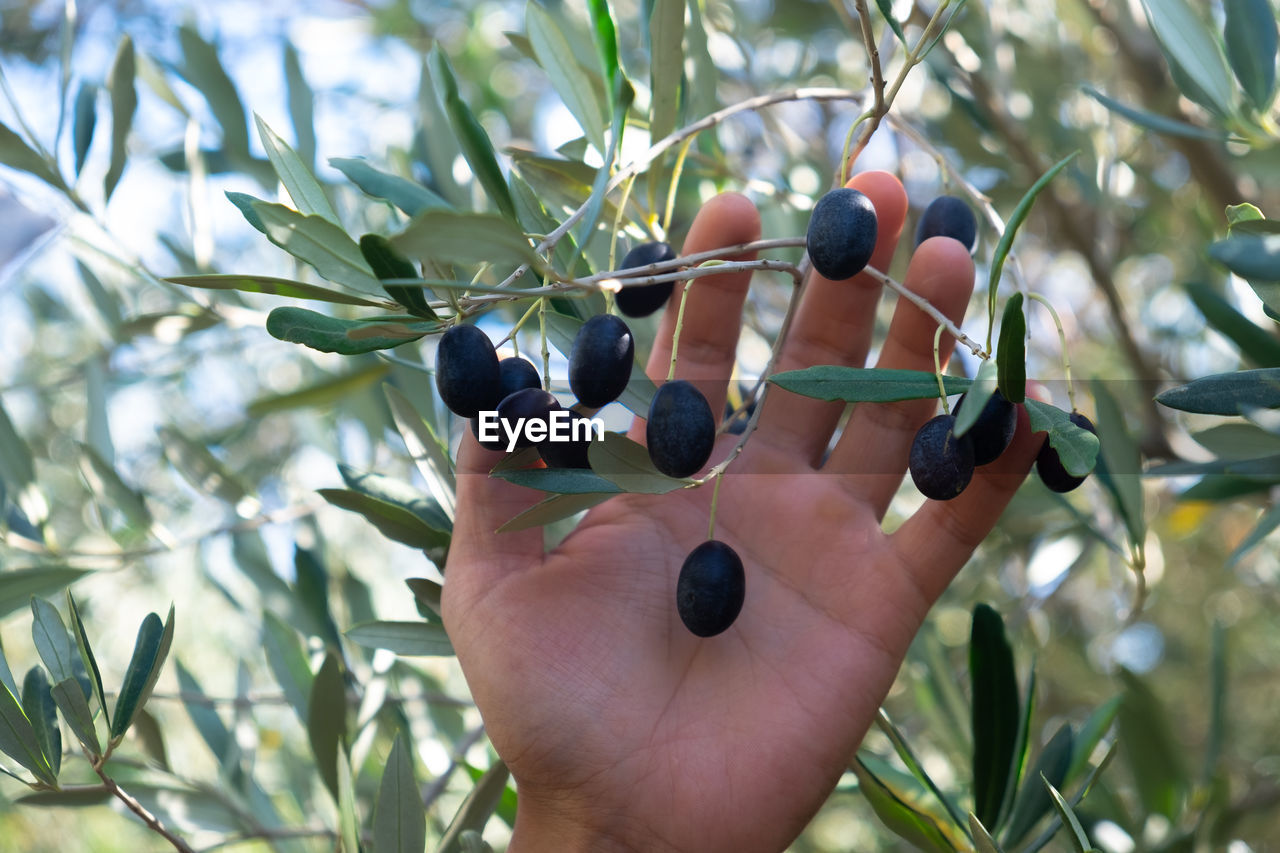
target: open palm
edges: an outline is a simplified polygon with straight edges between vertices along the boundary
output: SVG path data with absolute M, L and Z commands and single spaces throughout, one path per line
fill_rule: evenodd
M 903 475 L 913 434 L 935 409 L 932 401 L 857 406 L 827 459 L 823 460 L 843 407 L 772 389 L 756 430 L 721 484 L 715 536 L 735 548 L 746 566 L 747 592 L 743 611 L 729 631 L 707 640 L 689 634 L 675 612 L 675 581 L 685 556 L 707 536 L 710 487 L 658 496 L 622 495 L 595 508 L 559 547 L 545 554 L 541 530 L 495 535 L 494 529 L 532 503 L 534 492 L 486 476 L 498 458 L 466 436 L 459 455 L 457 524 L 444 587 L 444 620 L 490 737 L 516 779 L 521 801 L 511 850 L 780 851 L 798 834 L 832 789 L 873 719 L 927 610 L 985 536 L 1024 477 L 1038 446 L 1021 411 L 1015 442 L 1000 459 L 979 471 L 960 499 L 928 503 L 890 535 L 880 522 Z M 867 275 L 835 283 L 812 276 L 777 369 L 823 364 L 862 365 L 869 353 L 879 285 Z M 688 294 L 676 375 L 697 383 L 716 411 L 722 410 L 750 276 L 734 274 L 701 279 Z M 936 237 L 915 251 L 905 283 L 957 320 L 973 288 L 973 265 L 963 245 Z M 759 237 L 759 213 L 744 197 L 726 193 L 703 206 L 684 245 L 685 254 L 748 242 Z M 880 352 L 878 366 L 931 370 L 935 323 L 902 301 Z M 849 182 L 873 199 L 880 223 L 873 266 L 887 268 L 905 219 L 906 197 L 896 177 L 872 171 Z M 669 361 L 675 309 L 669 309 L 650 360 L 649 375 L 660 379 Z M 722 459 L 736 437 L 723 436 L 712 459 Z M 643 441 L 643 423 L 631 435 Z

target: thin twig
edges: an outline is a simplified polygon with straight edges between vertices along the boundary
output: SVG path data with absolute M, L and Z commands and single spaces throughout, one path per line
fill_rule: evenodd
M 174 848 L 182 853 L 195 853 L 194 849 L 189 846 L 184 840 L 168 830 L 160 820 L 152 814 L 136 799 L 121 788 L 105 771 L 99 761 L 91 761 L 94 770 L 109 791 L 131 811 L 142 820 L 147 827 L 167 840 Z
M 977 357 L 986 359 L 989 355 L 982 346 L 970 338 L 939 310 L 923 297 L 910 290 L 886 274 L 868 265 L 862 272 L 876 279 L 906 299 L 942 326 L 961 344 L 967 348 Z
M 802 100 L 823 101 L 858 100 L 861 96 L 856 91 L 834 88 L 797 88 L 750 98 L 711 114 L 698 121 L 676 131 L 655 143 L 640 157 L 618 171 L 605 187 L 605 194 L 611 192 L 631 177 L 641 173 L 671 148 L 739 113 L 752 111 L 781 103 Z M 585 214 L 590 204 L 589 198 L 535 247 L 535 253 L 541 254 L 553 248 Z M 508 287 L 529 271 L 529 263 L 524 263 L 497 286 Z

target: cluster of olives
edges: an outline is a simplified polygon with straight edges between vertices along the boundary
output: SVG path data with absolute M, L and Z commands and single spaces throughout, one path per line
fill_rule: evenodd
M 987 401 L 973 426 L 961 437 L 955 435 L 956 418 L 966 398 L 962 396 L 953 413 L 938 415 L 924 424 L 915 435 L 909 457 L 909 472 L 919 492 L 934 500 L 950 500 L 961 494 L 971 481 L 975 468 L 995 461 L 1009 445 L 1016 429 L 1017 413 L 1014 405 L 997 390 Z M 806 236 L 807 253 L 815 270 L 828 279 L 843 280 L 860 273 L 870 261 L 877 239 L 877 221 L 874 206 L 866 195 L 852 188 L 839 188 L 828 193 L 814 206 Z M 972 253 L 976 248 L 978 227 L 973 211 L 962 199 L 944 195 L 933 200 L 922 214 L 915 235 L 916 246 L 933 237 L 944 236 L 957 240 Z M 1047 487 L 1058 492 L 1069 492 L 1086 479 L 1068 474 L 1056 450 L 1046 440 L 1036 460 L 1036 471 Z M 1097 434 L 1092 422 L 1076 411 L 1069 417 L 1074 424 Z

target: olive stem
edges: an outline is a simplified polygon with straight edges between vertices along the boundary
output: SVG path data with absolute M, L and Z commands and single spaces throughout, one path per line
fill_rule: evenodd
M 967 348 L 976 356 L 985 360 L 989 355 L 982 346 L 970 338 L 939 310 L 926 299 L 910 290 L 886 274 L 868 265 L 863 271 L 909 301 L 933 319 L 959 342 Z
M 673 380 L 675 374 L 679 341 L 682 330 L 686 304 L 693 282 L 689 280 L 682 289 L 675 326 L 672 338 L 671 354 L 668 372 L 666 379 L 669 382 Z
M 520 329 L 532 316 L 535 312 L 539 310 L 542 298 L 533 303 L 525 313 L 513 326 L 506 336 L 497 343 L 496 347 L 500 347 L 507 342 L 511 342 L 518 356 L 518 345 L 516 341 L 517 334 Z
M 935 376 L 938 385 L 941 402 L 945 414 L 950 415 L 950 412 L 945 385 L 942 372 L 940 354 L 940 343 L 942 334 L 945 328 L 943 325 L 939 324 L 936 328 L 933 339 L 933 356 L 935 371 Z
M 543 389 L 550 389 L 551 385 L 549 368 L 550 354 L 548 343 L 546 314 L 549 297 L 544 297 L 538 300 L 541 350 L 541 355 L 543 363 Z
M 1050 302 L 1043 295 L 1028 291 L 1027 297 L 1043 305 L 1049 312 L 1053 320 L 1059 339 L 1067 393 L 1069 403 L 1073 412 L 1077 410 L 1071 373 L 1071 366 L 1064 329 L 1056 311 Z
M 856 160 L 894 101 L 911 70 L 923 60 L 925 54 L 936 40 L 944 13 L 952 6 L 951 0 L 943 0 L 934 11 L 920 37 L 908 53 L 902 66 L 886 94 L 883 79 L 875 81 L 876 73 L 880 71 L 878 52 L 873 42 L 864 0 L 855 0 L 863 18 L 864 41 L 868 44 L 869 58 L 872 62 L 874 105 L 859 117 L 850 133 L 864 122 L 870 120 L 869 124 L 863 128 L 851 152 L 846 149 L 843 153 L 840 174 L 840 186 L 846 182 L 851 163 Z
M 695 487 L 703 484 L 713 477 L 721 476 L 742 452 L 748 440 L 755 430 L 764 407 L 770 387 L 767 380 L 773 373 L 778 362 L 781 350 L 797 312 L 808 280 L 807 276 L 802 276 L 798 280 L 772 348 L 764 373 L 760 376 L 746 400 L 755 399 L 756 407 L 735 444 L 725 459 L 713 466 L 705 477 L 695 481 L 685 488 Z
M 915 144 L 930 154 L 947 176 L 949 180 L 962 189 L 981 211 L 998 238 L 1004 234 L 1007 225 L 996 210 L 990 197 L 980 191 L 957 170 L 940 150 L 920 131 L 896 113 L 891 113 L 885 118 L 895 130 L 906 136 Z M 1027 287 L 1016 252 L 1011 250 L 1007 257 L 1005 267 L 1010 271 L 1014 281 L 1015 290 L 1026 293 Z
M 709 513 L 709 520 L 707 538 L 709 540 L 714 539 L 715 525 L 721 484 L 723 479 L 723 472 L 720 472 L 715 475 L 715 483 L 713 491 Z
M 806 237 L 792 237 L 753 241 L 681 256 L 641 266 L 602 272 L 565 282 L 578 286 L 588 286 L 604 280 L 627 278 L 626 285 L 635 284 L 634 277 L 641 272 L 654 274 L 694 266 L 708 260 L 720 260 L 727 256 L 784 248 L 798 248 L 806 246 Z
M 871 68 L 871 89 L 874 100 L 872 106 L 855 121 L 846 137 L 838 185 L 844 186 L 852 162 L 865 146 L 879 125 L 888 108 L 885 98 L 885 84 L 878 46 L 876 44 L 866 0 L 855 0 L 855 8 L 858 14 L 859 28 Z M 856 146 L 850 152 L 850 145 L 856 131 L 865 122 L 869 122 L 858 136 Z M 904 74 L 912 67 L 911 56 L 900 74 Z
M 641 173 L 669 149 L 741 112 L 748 112 L 781 103 L 802 100 L 825 101 L 860 100 L 860 93 L 845 89 L 820 87 L 805 87 L 757 96 L 726 107 L 682 128 L 653 144 L 644 154 L 618 171 L 605 186 L 604 193 L 609 193 L 630 177 Z M 541 254 L 554 247 L 586 213 L 591 204 L 590 198 L 573 212 L 535 247 L 535 253 Z M 524 262 L 497 286 L 508 287 L 526 273 L 530 265 Z
M 681 144 L 674 165 L 671 180 L 668 190 L 662 222 L 662 232 L 664 236 L 669 232 L 671 221 L 674 215 L 674 209 L 678 188 L 682 175 L 686 159 L 695 137 L 691 136 Z

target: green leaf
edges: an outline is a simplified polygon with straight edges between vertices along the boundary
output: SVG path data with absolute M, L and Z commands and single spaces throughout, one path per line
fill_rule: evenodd
M 288 108 L 297 143 L 296 151 L 302 161 L 309 169 L 314 166 L 316 150 L 316 136 L 314 124 L 314 94 L 306 79 L 301 66 L 300 58 L 294 45 L 286 40 L 283 55 L 283 65 L 287 90 Z
M 1125 688 L 1118 716 L 1120 747 L 1133 769 L 1134 780 L 1146 814 L 1161 814 L 1173 820 L 1178 813 L 1186 790 L 1187 779 L 1180 757 L 1182 749 L 1172 733 L 1168 718 L 1160 702 L 1143 680 L 1126 670 L 1121 670 L 1120 676 Z
M 1245 94 L 1259 111 L 1265 111 L 1270 106 L 1275 90 L 1278 34 L 1276 14 L 1270 0 L 1225 0 L 1225 42 L 1228 61 Z
M 385 384 L 384 392 L 397 427 L 408 452 L 426 481 L 429 489 L 444 513 L 451 521 L 454 517 L 456 485 L 451 458 L 447 447 L 438 437 L 428 422 L 424 420 L 404 394 L 389 384 Z
M 606 93 L 618 92 L 621 73 L 619 61 L 616 31 L 607 0 L 587 0 L 587 7 L 594 34 L 594 41 L 604 74 Z M 610 106 L 610 113 L 616 112 L 619 104 L 615 100 Z
M 43 567 L 36 568 L 0 571 L 0 618 L 20 608 L 28 606 L 33 596 L 38 598 L 51 595 L 90 573 L 86 570 L 81 570 L 64 567 Z
M 194 675 L 189 672 L 180 660 L 175 660 L 175 669 L 183 704 L 197 731 L 221 766 L 225 768 L 227 760 L 232 757 L 234 744 L 231 732 L 223 722 L 217 711 L 209 702 L 205 701 L 206 694 Z
M 264 235 L 267 235 L 266 225 L 253 207 L 254 203 L 265 203 L 260 199 L 248 194 L 229 190 L 224 192 L 225 197 L 233 203 L 240 211 L 249 224 Z
M 326 567 L 315 550 L 294 544 L 295 595 L 301 607 L 302 624 L 298 626 L 303 632 L 320 637 L 330 649 L 341 650 L 341 638 L 330 606 L 329 589 L 330 578 Z
M 500 802 L 510 774 L 502 760 L 496 760 L 480 779 L 458 809 L 436 848 L 436 853 L 458 853 L 461 833 L 468 831 L 481 832 Z
M 92 83 L 82 82 L 77 91 L 74 108 L 72 131 L 75 173 L 79 176 L 91 145 L 96 124 L 96 111 L 98 87 Z
M 1265 221 L 1264 215 L 1260 209 L 1251 203 L 1241 203 L 1233 205 L 1226 205 L 1224 213 L 1227 221 L 1229 234 L 1237 226 L 1247 222 Z
M 1093 470 L 1098 456 L 1099 442 L 1096 436 L 1071 422 L 1068 413 L 1051 405 L 1027 397 L 1024 402 L 1033 432 L 1048 431 L 1048 441 L 1058 453 L 1066 471 L 1073 476 L 1084 476 Z
M 359 514 L 376 527 L 380 533 L 392 540 L 420 550 L 447 548 L 450 541 L 450 534 L 432 527 L 410 509 L 353 490 L 337 489 L 320 489 L 317 493 L 333 506 Z
M 1054 807 L 1058 812 L 1063 825 L 1068 828 L 1073 846 L 1077 853 L 1088 853 L 1093 849 L 1088 837 L 1070 805 L 1063 798 L 1058 790 L 1046 779 L 1042 779 Z
M 163 280 L 179 285 L 212 290 L 230 290 L 273 295 L 332 303 L 370 307 L 387 308 L 387 302 L 373 300 L 294 280 L 251 274 L 208 274 L 170 277 Z
M 360 842 L 360 823 L 356 808 L 355 782 L 349 756 L 346 750 L 339 750 L 336 757 L 338 790 L 337 799 L 339 819 L 339 850 L 344 851 L 355 851 L 359 853 L 362 849 Z
M 783 372 L 770 376 L 769 381 L 784 389 L 805 397 L 831 401 L 840 400 L 848 402 L 892 402 L 917 399 L 935 399 L 939 397 L 938 381 L 934 373 L 926 371 L 842 367 L 828 365 Z M 948 395 L 963 393 L 971 386 L 971 379 L 944 375 L 943 380 Z
M 491 214 L 463 213 L 430 208 L 416 216 L 402 232 L 391 238 L 390 243 L 393 248 L 413 258 L 444 263 L 471 264 L 490 263 L 496 266 L 540 263 L 526 235 L 510 220 Z
M 436 82 L 442 88 L 444 106 L 464 156 L 482 187 L 502 214 L 513 222 L 517 221 L 514 204 L 492 145 L 487 134 L 459 93 L 456 79 L 451 66 L 444 53 L 437 44 L 430 56 Z
M 101 747 L 94 721 L 86 696 L 76 678 L 68 678 L 51 687 L 51 695 L 71 730 L 90 755 L 96 758 L 101 752 Z
M 995 322 L 998 287 L 1004 265 L 1011 251 L 1013 242 L 1018 230 L 1025 221 L 1037 197 L 1062 170 L 1080 153 L 1076 151 L 1063 158 L 1037 179 L 1020 200 L 1007 220 L 1004 232 L 1001 236 L 993 253 L 988 282 L 988 315 L 991 326 Z
M 191 486 L 204 494 L 214 496 L 236 508 L 252 501 L 247 488 L 207 447 L 187 437 L 171 427 L 162 427 L 158 431 L 166 458 Z
M 33 641 L 40 658 L 48 669 L 53 682 L 57 683 L 67 679 L 75 678 L 76 673 L 74 665 L 75 653 L 71 638 L 56 608 L 46 600 L 33 597 L 30 603 L 33 614 L 32 633 Z
M 63 193 L 68 193 L 69 189 L 59 174 L 16 133 L 4 124 L 0 122 L 0 165 L 31 174 Z
M 339 219 L 319 181 L 294 150 L 280 137 L 255 112 L 254 119 L 260 140 L 277 175 L 300 213 L 320 217 L 340 227 Z
M 293 256 L 310 265 L 324 278 L 368 295 L 377 296 L 382 292 L 381 286 L 361 254 L 358 246 L 342 228 L 330 221 L 318 216 L 304 215 L 284 205 L 257 201 L 251 206 L 261 220 L 270 240 Z
M 555 90 L 598 151 L 602 153 L 606 150 L 604 108 L 586 70 L 577 62 L 569 43 L 551 15 L 536 3 L 526 3 L 526 30 L 536 60 L 547 74 Z M 681 8 L 681 24 L 683 24 L 683 8 Z
M 172 644 L 174 625 L 174 610 L 172 606 L 163 624 L 155 613 L 150 613 L 143 621 L 139 629 L 133 653 L 117 698 L 111 722 L 111 735 L 113 742 L 118 742 L 125 734 L 148 699 L 160 674 L 160 670 Z
M 314 677 L 308 665 L 306 653 L 297 631 L 269 609 L 263 611 L 263 645 L 268 664 L 274 678 L 281 688 L 286 699 L 296 712 L 300 720 L 305 722 L 308 718 L 309 696 L 311 692 Z
M 1231 568 L 1280 526 L 1280 505 L 1273 505 L 1261 514 L 1250 533 L 1244 537 L 1228 557 L 1224 567 Z
M 1203 105 L 1225 115 L 1232 115 L 1234 87 L 1219 41 L 1187 0 L 1142 0 L 1150 24 L 1171 66 L 1180 71 L 1201 90 L 1196 92 L 1183 89 L 1183 93 L 1194 100 L 1209 99 Z
M 1208 249 L 1209 256 L 1243 278 L 1268 282 L 1280 282 L 1280 234 L 1243 234 L 1212 243 Z
M 340 171 L 364 193 L 374 198 L 387 201 L 411 217 L 431 208 L 453 209 L 449 202 L 419 183 L 377 169 L 362 158 L 335 158 L 328 159 L 329 164 Z
M 1010 770 L 1014 763 L 1021 716 L 1018 687 L 1011 647 L 1005 635 L 1003 621 L 998 613 L 988 605 L 980 604 L 974 608 L 969 653 L 969 667 L 972 690 L 971 715 L 973 742 L 973 783 L 975 812 L 984 825 L 995 826 L 1009 791 Z
M 876 0 L 877 7 L 900 42 L 905 48 L 909 48 L 906 37 L 901 25 L 894 16 L 892 10 L 892 0 Z
M 449 533 L 452 529 L 452 520 L 437 503 L 426 496 L 417 487 L 390 477 L 370 472 L 363 473 L 345 465 L 339 465 L 339 471 L 345 483 L 350 489 L 410 511 L 434 530 Z
M 966 828 L 967 822 L 962 816 L 958 808 L 942 791 L 928 774 L 903 735 L 892 722 L 882 708 L 878 713 L 877 722 L 880 729 L 889 739 L 895 751 L 916 781 L 933 796 L 942 807 L 955 826 L 963 832 Z
M 562 494 L 552 495 L 520 513 L 497 528 L 496 533 L 510 532 L 548 525 L 585 511 L 615 496 L 614 492 L 607 493 L 577 494 Z
M 1 401 L 0 403 L 0 483 L 16 494 L 35 483 L 35 469 L 30 450 L 15 428 Z M 3 587 L 0 583 L 0 602 L 3 602 Z M 5 612 L 0 604 L 0 617 Z M 24 599 L 19 605 L 26 605 Z
M 98 666 L 87 637 L 86 631 L 77 606 L 71 592 L 67 590 L 66 595 L 73 632 L 82 662 L 91 680 L 91 686 L 103 715 L 104 720 L 110 725 L 110 716 L 105 696 L 105 691 Z
M 22 694 L 22 703 L 25 714 L 32 726 L 39 749 L 45 758 L 55 779 L 60 771 L 62 755 L 62 741 L 57 712 L 57 708 L 51 693 L 49 681 L 44 669 L 37 665 L 28 671 L 24 680 Z
M 920 850 L 936 853 L 953 853 L 957 848 L 950 842 L 933 816 L 914 808 L 881 778 L 875 774 L 862 758 L 855 756 L 850 766 L 859 781 L 859 789 L 885 827 Z
M 340 660 L 333 651 L 329 651 L 312 684 L 308 704 L 307 727 L 309 739 L 321 778 L 336 801 L 339 797 L 338 766 L 339 751 L 345 751 L 347 704 L 346 693 Z
M 40 791 L 19 797 L 14 802 L 23 805 L 37 807 L 80 808 L 104 804 L 113 799 L 113 795 L 105 785 L 88 785 L 84 786 L 67 787 L 54 791 Z
M 999 375 L 998 388 L 1006 399 L 1015 404 L 1023 402 L 1025 395 L 1026 376 L 1025 359 L 1026 324 L 1023 308 L 1023 296 L 1020 292 L 1015 294 L 1007 301 L 1000 328 L 997 361 Z
M 388 375 L 391 368 L 386 362 L 367 362 L 357 369 L 326 377 L 294 391 L 257 398 L 248 404 L 246 411 L 250 418 L 256 419 L 272 413 L 296 409 L 329 407 L 342 403 Z
M 359 247 L 364 258 L 379 280 L 416 278 L 419 273 L 416 267 L 406 258 L 393 248 L 389 240 L 377 234 L 365 234 L 360 237 Z M 430 306 L 424 288 L 417 286 L 396 286 L 384 285 L 384 289 L 389 296 L 416 316 L 428 319 L 438 319 Z
M 127 158 L 127 140 L 138 103 L 135 85 L 136 66 L 133 42 L 126 34 L 120 44 L 107 79 L 107 84 L 112 106 L 112 142 L 109 168 L 104 180 L 104 198 L 109 199 L 123 172 Z
M 1169 408 L 1201 414 L 1238 415 L 1246 408 L 1280 408 L 1280 368 L 1263 368 L 1208 376 L 1165 391 L 1156 396 L 1156 401 Z
M 403 656 L 454 656 L 452 645 L 442 626 L 438 624 L 425 621 L 388 621 L 380 620 L 353 625 L 346 633 L 348 639 L 360 646 L 375 649 L 387 649 Z
M 683 488 L 693 481 L 689 478 L 677 479 L 663 474 L 654 467 L 646 448 L 621 434 L 605 432 L 603 441 L 592 441 L 589 447 L 588 456 L 593 471 L 626 492 L 649 494 L 663 494 Z
M 622 493 L 621 489 L 611 481 L 588 469 L 541 468 L 494 471 L 493 476 L 515 484 L 556 494 L 569 494 L 578 495 L 589 494 Z
M 40 781 L 51 786 L 56 786 L 56 778 L 43 754 L 33 726 L 18 700 L 6 684 L 0 684 L 0 752 L 4 752 L 33 774 Z
M 268 316 L 266 326 L 268 333 L 279 340 L 301 344 L 320 351 L 351 355 L 392 348 L 420 338 L 437 328 L 439 324 L 423 322 L 403 322 L 381 318 L 354 320 L 341 319 L 306 309 L 289 306 L 273 309 Z
M 407 578 L 405 582 L 414 595 L 415 604 L 420 615 L 429 621 L 440 622 L 442 611 L 442 585 L 426 578 Z
M 1046 780 L 1055 787 L 1064 784 L 1072 758 L 1074 745 L 1074 734 L 1070 724 L 1063 724 L 1043 748 L 1018 794 L 1003 837 L 1004 844 L 1011 848 L 1016 847 L 1051 809 L 1051 802 L 1042 780 Z
M 988 359 L 981 362 L 972 384 L 965 393 L 964 404 L 955 415 L 956 419 L 953 434 L 958 438 L 967 433 L 977 421 L 988 401 L 998 388 L 998 369 L 996 360 Z
M 17 695 L 19 691 L 7 661 L 4 655 L 2 645 L 0 645 L 0 683 L 8 687 L 11 692 Z
M 1280 343 L 1273 333 L 1256 325 L 1205 284 L 1193 283 L 1185 286 L 1194 304 L 1211 326 L 1228 338 L 1239 347 L 1242 356 L 1260 367 L 1280 367 Z
M 127 524 L 139 531 L 145 531 L 151 528 L 153 518 L 142 494 L 125 483 L 113 467 L 105 461 L 92 446 L 76 443 L 81 455 L 80 468 L 87 484 L 95 496 L 103 505 L 120 511 L 125 517 Z
M 1083 86 L 1082 90 L 1112 112 L 1139 126 L 1170 136 L 1209 140 L 1220 142 L 1225 140 L 1229 137 L 1225 132 L 1205 128 L 1134 107 L 1116 100 L 1088 86 Z
M 412 759 L 401 734 L 397 733 L 385 766 L 379 787 L 373 819 L 374 849 L 380 853 L 421 853 L 425 848 L 426 811 L 417 786 Z
M 1137 550 L 1144 546 L 1147 528 L 1142 485 L 1142 467 L 1141 452 L 1137 442 L 1127 427 L 1122 409 L 1102 380 L 1094 379 L 1092 385 L 1096 409 L 1096 425 L 1100 450 L 1098 469 L 1100 479 L 1112 497 L 1119 514 L 1124 521 L 1132 546 Z
M 220 61 L 216 47 L 202 39 L 194 27 L 187 25 L 179 28 L 178 34 L 184 61 L 178 72 L 203 95 L 222 130 L 224 146 L 232 158 L 245 162 L 250 160 L 248 127 L 245 109 L 234 84 Z
M 974 841 L 976 853 L 1004 853 L 974 814 L 970 813 L 969 818 L 969 827 Z
M 678 127 L 684 72 L 685 0 L 654 0 L 649 19 L 650 47 L 650 86 L 651 94 L 650 117 L 650 137 L 652 142 L 656 142 L 671 134 Z

